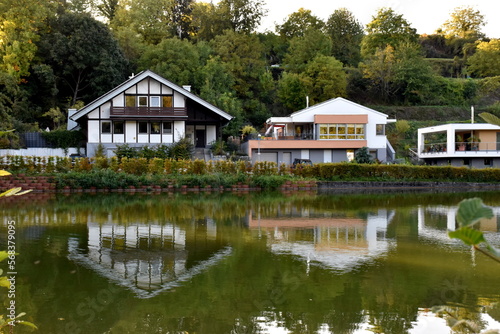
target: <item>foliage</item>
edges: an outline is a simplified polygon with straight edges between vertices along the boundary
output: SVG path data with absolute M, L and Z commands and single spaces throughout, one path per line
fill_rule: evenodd
M 444 23 L 441 30 L 448 38 L 455 37 L 465 39 L 471 39 L 469 38 L 478 39 L 484 37 L 481 31 L 481 27 L 485 26 L 485 17 L 477 10 L 470 6 L 456 7 L 450 15 L 452 17 Z
M 70 147 L 81 147 L 82 142 L 84 138 L 83 132 L 77 131 L 73 131 L 61 129 L 50 131 L 46 131 L 42 132 L 42 136 L 47 142 L 47 143 L 53 147 L 58 148 L 68 149 Z
M 361 59 L 361 52 L 360 47 L 364 32 L 363 26 L 354 16 L 350 11 L 345 8 L 341 8 L 334 11 L 327 20 L 326 27 L 326 31 L 332 42 L 332 55 L 347 66 L 357 66 Z
M 50 21 L 50 31 L 42 36 L 38 56 L 45 60 L 45 64 L 50 66 L 56 78 L 56 84 L 60 96 L 70 99 L 71 106 L 81 99 L 87 101 L 92 100 L 123 82 L 126 77 L 127 63 L 116 41 L 106 26 L 85 14 L 73 14 L 67 12 L 58 16 Z
M 346 96 L 347 79 L 341 62 L 332 57 L 319 55 L 308 63 L 305 68 L 305 74 L 310 78 L 310 82 L 313 83 L 308 93 L 311 100 L 311 104 L 314 104 L 328 100 L 335 97 Z
M 288 72 L 301 73 L 305 68 L 307 63 L 319 55 L 330 56 L 332 48 L 332 42 L 321 30 L 310 29 L 305 32 L 304 36 L 293 37 L 290 41 L 290 45 L 287 53 L 284 57 L 283 62 L 284 67 Z
M 219 155 L 217 156 L 224 155 L 225 155 L 227 151 L 227 144 L 222 140 L 220 139 L 212 143 L 211 148 L 213 155 Z
M 146 47 L 138 62 L 141 69 L 149 69 L 175 83 L 182 85 L 187 85 L 194 82 L 194 77 L 200 65 L 200 56 L 197 47 L 186 40 L 181 40 L 175 36 L 174 38 L 164 39 L 158 44 Z M 177 56 L 182 54 L 182 57 Z
M 373 157 L 370 155 L 368 147 L 363 147 L 359 149 L 357 149 L 355 155 L 355 159 L 356 163 L 364 164 L 368 164 L 373 163 Z
M 194 147 L 190 140 L 186 137 L 184 137 L 170 146 L 169 150 L 168 157 L 177 160 L 186 160 L 191 159 L 194 153 Z
M 500 39 L 493 39 L 487 42 L 483 41 L 478 43 L 476 52 L 468 58 L 468 70 L 471 74 L 475 74 L 481 77 L 494 76 L 500 76 Z
M 373 54 L 379 49 L 384 49 L 390 46 L 395 49 L 400 45 L 405 43 L 416 44 L 418 41 L 418 36 L 415 29 L 411 27 L 410 23 L 405 19 L 404 19 L 402 14 L 398 14 L 391 8 L 381 8 L 366 27 L 367 35 L 364 36 L 361 46 L 362 54 L 366 56 Z
M 259 25 L 262 18 L 268 11 L 264 8 L 265 2 L 261 0 L 221 0 L 219 4 L 223 18 L 229 22 L 232 29 L 234 32 L 249 33 L 254 32 Z
M 312 85 L 309 77 L 303 74 L 284 72 L 278 84 L 278 90 L 277 95 L 279 100 L 289 112 L 300 110 L 306 107 L 306 98 L 311 89 Z
M 321 19 L 314 15 L 312 15 L 311 10 L 307 10 L 303 8 L 299 8 L 299 10 L 289 15 L 288 16 L 284 23 L 280 25 L 276 25 L 276 30 L 281 37 L 289 38 L 296 37 L 302 37 L 308 29 L 313 29 L 321 31 L 324 28 L 325 24 Z
M 487 240 L 482 232 L 473 227 L 482 219 L 489 219 L 493 217 L 493 212 L 491 208 L 485 206 L 480 198 L 473 198 L 471 199 L 466 199 L 459 203 L 459 207 L 456 219 L 459 226 L 457 230 L 448 232 L 448 235 L 452 238 L 458 239 L 496 261 L 500 263 L 500 251 L 489 242 Z

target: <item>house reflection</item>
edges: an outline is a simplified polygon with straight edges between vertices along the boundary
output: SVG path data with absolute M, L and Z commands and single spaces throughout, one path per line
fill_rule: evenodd
M 454 231 L 457 227 L 456 219 L 458 210 L 458 206 L 420 206 L 417 208 L 418 232 L 418 237 L 445 244 L 460 244 L 461 242 L 456 239 L 451 239 L 448 235 L 448 231 Z M 500 222 L 498 217 L 500 217 L 500 207 L 492 207 L 493 213 L 493 217 L 489 219 L 483 218 L 478 222 L 477 227 L 487 235 L 491 232 L 500 232 Z M 497 235 L 492 233 L 491 237 L 497 237 Z
M 81 240 L 72 237 L 68 242 L 69 258 L 74 261 L 96 272 L 114 283 L 130 289 L 140 298 L 149 298 L 177 286 L 220 261 L 231 253 L 232 249 L 226 245 L 218 238 L 216 225 L 213 220 L 207 219 L 182 226 L 170 223 L 161 224 L 155 223 L 142 223 L 122 225 L 115 223 L 111 220 L 106 223 L 99 223 L 91 222 L 87 224 L 88 234 L 87 244 L 82 247 Z
M 257 213 L 253 215 L 249 222 L 250 228 L 258 231 L 259 235 L 267 237 L 268 245 L 273 252 L 279 254 L 291 254 L 306 260 L 308 264 L 312 262 L 335 270 L 348 271 L 365 262 L 386 254 L 395 242 L 386 237 L 387 227 L 394 215 L 393 211 L 381 209 L 368 214 L 364 217 L 334 216 L 327 217 L 308 211 L 295 213 L 277 218 L 262 217 Z

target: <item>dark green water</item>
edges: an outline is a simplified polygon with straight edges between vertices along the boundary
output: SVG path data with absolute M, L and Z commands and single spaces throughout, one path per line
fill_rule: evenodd
M 471 333 L 500 328 L 500 265 L 447 237 L 446 228 L 452 228 L 457 204 L 466 197 L 479 197 L 500 213 L 500 192 L 474 193 L 432 194 L 428 193 L 283 195 L 275 193 L 238 196 L 228 194 L 182 195 L 131 195 L 123 194 L 29 197 L 0 202 L 2 216 L 0 240 L 1 249 L 7 249 L 7 225 L 10 220 L 16 222 L 16 311 L 28 313 L 24 318 L 39 326 L 38 333 L 367 333 L 450 333 L 450 324 L 457 320 L 467 320 L 455 328 L 457 333 Z M 487 237 L 500 247 L 500 220 L 496 217 L 480 224 Z M 439 305 L 446 307 L 447 316 L 438 317 L 434 312 Z M 15 333 L 29 332 L 16 325 Z M 4 306 L 11 300 L 2 294 Z

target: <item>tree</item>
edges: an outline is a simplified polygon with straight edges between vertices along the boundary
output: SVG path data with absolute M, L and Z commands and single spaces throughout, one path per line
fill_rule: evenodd
M 342 8 L 335 11 L 328 19 L 326 25 L 326 31 L 332 42 L 332 54 L 336 59 L 349 66 L 356 67 L 361 59 L 361 42 L 364 36 L 363 27 L 350 11 L 344 8 Z
M 312 29 L 321 30 L 324 28 L 325 24 L 321 19 L 316 16 L 312 15 L 310 10 L 308 10 L 301 8 L 296 12 L 290 14 L 286 20 L 282 25 L 276 25 L 276 32 L 278 32 L 280 36 L 287 38 L 298 37 L 302 37 L 308 29 Z
M 300 110 L 306 107 L 306 99 L 308 95 L 312 88 L 312 84 L 311 79 L 303 74 L 290 72 L 284 72 L 278 84 L 278 88 L 277 95 L 279 100 L 289 112 Z
M 371 81 L 371 88 L 386 101 L 390 99 L 396 99 L 406 103 L 416 103 L 424 101 L 427 98 L 434 81 L 434 73 L 431 67 L 425 60 L 422 55 L 419 47 L 412 44 L 402 44 L 396 51 L 393 47 L 388 46 L 383 50 L 379 50 L 360 65 L 363 71 L 364 77 Z
M 43 36 L 40 45 L 39 57 L 45 60 L 45 64 L 51 67 L 56 78 L 60 99 L 69 98 L 71 104 L 75 104 L 77 100 L 90 101 L 115 87 L 125 80 L 128 70 L 126 61 L 117 43 L 105 25 L 84 14 L 63 13 L 50 23 L 51 29 L 49 33 Z
M 473 74 L 483 77 L 492 76 L 500 76 L 500 39 L 493 39 L 488 42 L 481 42 L 477 45 L 477 49 L 475 54 L 468 58 L 468 71 Z
M 98 13 L 99 13 L 103 16 L 110 22 L 114 19 L 119 4 L 119 0 L 101 0 L 96 6 Z
M 230 22 L 225 17 L 222 12 L 223 11 L 220 7 L 213 4 L 213 2 L 208 3 L 204 2 L 196 2 L 193 4 L 192 17 L 193 38 L 197 40 L 211 41 L 213 39 L 217 36 L 223 34 L 225 30 L 229 30 L 232 29 Z
M 123 0 L 122 5 L 117 8 L 112 24 L 115 29 L 119 27 L 129 27 L 142 36 L 147 43 L 154 44 L 158 44 L 162 39 L 171 37 L 176 35 L 177 27 L 173 22 L 173 13 L 175 4 L 175 0 Z
M 469 6 L 456 7 L 451 14 L 451 18 L 444 23 L 441 29 L 447 38 L 457 38 L 477 40 L 485 36 L 481 31 L 481 28 L 486 24 L 484 16 L 478 11 Z
M 182 39 L 190 37 L 192 33 L 192 29 L 191 24 L 192 22 L 193 0 L 175 0 L 172 12 L 172 19 L 173 27 L 175 30 L 176 36 Z
M 317 55 L 312 61 L 308 63 L 305 69 L 305 74 L 309 77 L 312 84 L 311 90 L 309 92 L 311 104 L 322 102 L 332 98 L 346 95 L 346 87 L 347 85 L 346 74 L 343 69 L 343 66 L 341 62 L 332 57 L 321 55 Z
M 370 80 L 370 85 L 373 90 L 382 97 L 383 100 L 387 101 L 395 92 L 392 82 L 394 81 L 394 65 L 396 61 L 393 47 L 389 45 L 384 49 L 378 49 L 375 54 L 366 59 L 367 60 L 359 65 L 363 72 L 364 77 Z
M 250 33 L 255 31 L 260 24 L 261 19 L 266 15 L 267 11 L 264 7 L 265 2 L 261 0 L 223 0 L 219 2 L 220 12 L 223 18 L 229 22 L 233 31 L 237 32 Z
M 196 47 L 188 41 L 175 37 L 173 38 L 165 39 L 157 45 L 153 45 L 146 47 L 144 52 L 140 58 L 139 63 L 139 69 L 150 69 L 155 72 L 171 81 L 180 85 L 189 85 L 194 83 L 194 76 L 200 67 L 200 63 L 198 51 Z
M 0 2 L 0 71 L 12 76 L 17 81 L 21 81 L 21 78 L 29 76 L 29 69 L 36 55 L 37 49 L 37 42 L 39 39 L 39 34 L 43 27 L 45 21 L 55 10 L 53 3 L 27 0 L 5 0 Z
M 409 22 L 403 18 L 403 15 L 395 13 L 393 9 L 389 8 L 381 8 L 371 22 L 367 24 L 366 30 L 367 32 L 362 41 L 362 55 L 364 56 L 373 55 L 377 49 L 384 49 L 388 46 L 396 48 L 403 43 L 418 43 L 418 34 L 416 33 L 416 29 L 412 28 Z
M 284 66 L 287 71 L 295 72 L 299 72 L 303 71 L 307 63 L 318 55 L 331 56 L 331 41 L 325 34 L 318 30 L 312 29 L 308 29 L 302 37 L 295 37 L 290 40 L 290 46 L 287 53 L 284 58 L 283 63 Z
M 256 35 L 248 35 L 231 31 L 226 31 L 224 35 L 217 36 L 211 43 L 214 50 L 215 54 L 219 56 L 222 62 L 226 64 L 228 69 L 234 78 L 235 84 L 233 88 L 239 96 L 243 98 L 248 97 L 252 90 L 258 89 L 259 85 L 259 80 L 260 74 L 265 70 L 265 63 L 263 55 L 263 47 Z

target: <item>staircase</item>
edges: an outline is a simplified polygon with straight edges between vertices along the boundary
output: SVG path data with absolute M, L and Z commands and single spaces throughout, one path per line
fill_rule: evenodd
M 195 159 L 207 161 L 211 160 L 210 151 L 210 149 L 204 148 L 195 148 L 194 154 L 193 158 Z

